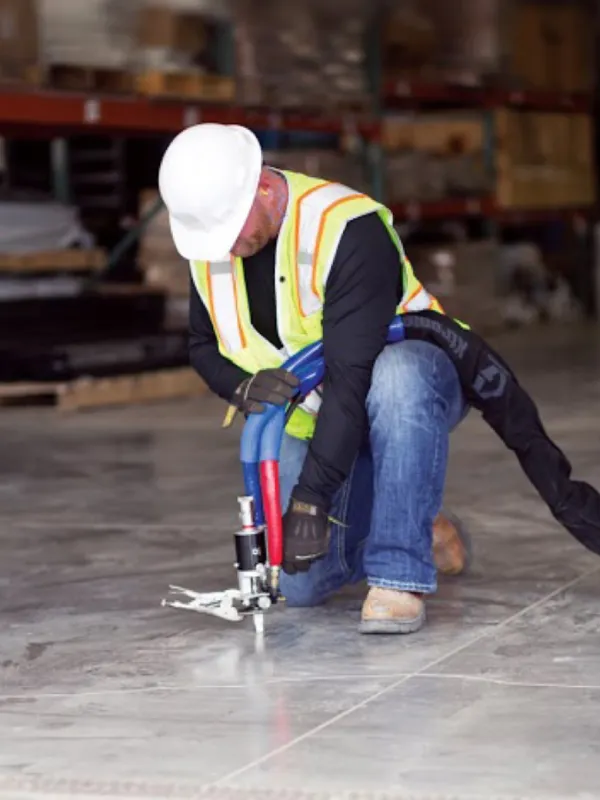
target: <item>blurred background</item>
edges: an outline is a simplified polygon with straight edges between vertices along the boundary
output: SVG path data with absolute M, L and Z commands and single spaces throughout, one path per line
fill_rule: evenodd
M 188 266 L 175 254 L 156 188 L 159 161 L 170 139 L 185 126 L 202 121 L 243 123 L 258 133 L 270 164 L 344 182 L 390 205 L 418 275 L 450 312 L 461 316 L 486 335 L 514 327 L 593 324 L 597 316 L 596 244 L 597 146 L 595 110 L 597 5 L 596 1 L 534 2 L 515 0 L 299 0 L 289 5 L 273 0 L 0 0 L 0 404 L 48 403 L 73 408 L 197 394 L 200 384 L 187 367 Z

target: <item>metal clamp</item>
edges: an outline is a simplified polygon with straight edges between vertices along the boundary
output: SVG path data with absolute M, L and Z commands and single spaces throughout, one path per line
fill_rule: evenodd
M 239 589 L 229 589 L 224 591 L 204 593 L 199 593 L 179 586 L 171 585 L 169 589 L 171 593 L 182 598 L 188 598 L 179 600 L 164 598 L 160 606 L 188 610 L 208 614 L 228 621 L 239 622 L 248 616 L 252 616 L 257 633 L 262 633 L 264 629 L 263 613 L 272 606 L 272 600 L 268 593 L 263 593 L 251 596 L 243 595 Z

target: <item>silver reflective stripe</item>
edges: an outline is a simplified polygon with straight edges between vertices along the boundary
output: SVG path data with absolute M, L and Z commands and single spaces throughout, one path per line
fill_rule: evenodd
M 312 267 L 313 263 L 313 254 L 303 250 L 298 253 L 297 259 L 299 268 L 298 271 L 298 291 L 301 308 L 304 315 L 307 316 L 319 310 L 321 306 L 321 301 L 315 294 L 312 287 L 313 271 Z
M 322 286 L 313 287 L 313 262 L 319 241 L 319 235 L 322 231 L 322 223 L 324 216 L 341 202 L 349 201 L 366 196 L 340 183 L 328 183 L 321 186 L 318 191 L 309 192 L 300 203 L 297 211 L 299 218 L 299 251 L 297 255 L 298 273 L 298 299 L 303 316 L 309 316 L 319 311 L 322 307 L 322 300 L 320 296 Z M 328 252 L 319 252 L 319 258 L 323 266 L 323 274 L 319 277 L 325 285 L 339 242 L 339 237 L 334 246 L 330 247 Z M 359 212 L 355 215 L 350 214 L 351 220 L 365 212 Z
M 419 311 L 429 309 L 432 303 L 432 296 L 422 287 L 412 299 L 408 300 L 403 299 L 401 303 L 401 309 L 404 311 Z
M 222 342 L 227 351 L 233 353 L 243 349 L 243 341 L 236 295 L 234 266 L 231 262 L 209 262 L 209 277 L 213 302 L 213 311 L 215 315 L 215 326 Z

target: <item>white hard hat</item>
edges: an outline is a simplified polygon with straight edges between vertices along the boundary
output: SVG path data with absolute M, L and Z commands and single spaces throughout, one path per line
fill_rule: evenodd
M 226 260 L 246 221 L 256 195 L 262 166 L 262 150 L 257 138 L 249 129 L 240 126 L 205 123 L 187 128 L 175 137 L 164 154 L 159 173 L 159 191 L 168 211 L 171 231 L 176 248 L 182 257 L 188 260 Z

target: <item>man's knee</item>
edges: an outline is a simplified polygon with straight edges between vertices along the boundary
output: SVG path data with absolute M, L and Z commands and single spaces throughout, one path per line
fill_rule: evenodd
M 326 598 L 326 595 L 318 585 L 318 581 L 315 581 L 314 568 L 305 573 L 298 573 L 294 575 L 289 575 L 282 572 L 280 578 L 280 589 L 281 593 L 285 599 L 286 605 L 290 607 L 312 607 L 322 604 Z
M 453 402 L 460 390 L 460 386 L 455 368 L 446 354 L 438 347 L 430 343 L 418 341 L 407 341 L 385 347 L 374 365 L 371 387 L 368 399 L 369 412 L 386 411 L 392 407 L 405 412 L 409 409 L 431 411 L 433 403 L 446 407 Z

